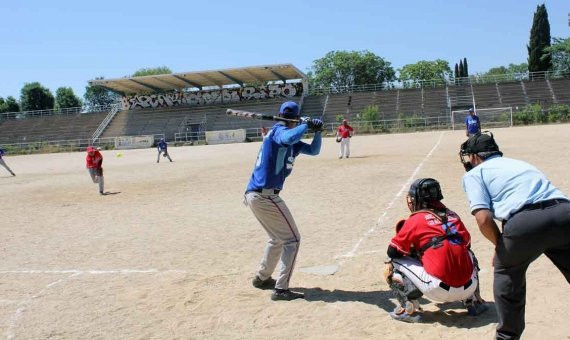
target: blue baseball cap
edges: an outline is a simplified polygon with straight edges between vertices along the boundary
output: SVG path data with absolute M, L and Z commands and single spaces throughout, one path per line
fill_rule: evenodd
M 282 117 L 287 118 L 291 118 L 293 119 L 298 117 L 299 115 L 299 109 L 298 104 L 292 101 L 287 101 L 289 102 L 284 102 L 281 106 L 279 112 Z
M 469 108 L 468 112 L 469 111 L 470 112 L 474 112 L 474 109 L 473 108 Z

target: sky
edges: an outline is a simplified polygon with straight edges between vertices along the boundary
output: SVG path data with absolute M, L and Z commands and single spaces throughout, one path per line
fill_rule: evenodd
M 88 81 L 97 77 L 117 78 L 129 75 L 142 68 L 166 66 L 176 73 L 273 64 L 291 63 L 306 73 L 314 61 L 332 50 L 368 50 L 390 62 L 395 69 L 422 60 L 442 59 L 448 61 L 451 68 L 462 58 L 467 57 L 470 74 L 484 72 L 492 67 L 525 62 L 533 15 L 540 2 L 525 0 L 409 0 L 362 0 L 340 1 L 335 0 L 217 1 L 172 0 L 168 1 L 89 1 L 1 0 L 0 8 L 0 97 L 19 97 L 23 84 L 37 81 L 54 92 L 61 86 L 70 87 L 82 98 Z M 569 17 L 570 0 L 546 0 L 552 37 L 570 37 Z

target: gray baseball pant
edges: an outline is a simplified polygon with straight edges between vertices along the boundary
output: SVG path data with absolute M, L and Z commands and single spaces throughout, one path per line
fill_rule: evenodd
M 495 250 L 496 254 L 494 260 L 494 297 L 499 319 L 496 334 L 496 339 L 520 339 L 525 327 L 526 281 L 526 273 L 528 266 L 542 254 L 546 255 L 562 273 L 570 284 L 570 203 L 551 200 L 535 205 L 531 208 L 521 210 L 503 224 L 503 231 Z
M 172 162 L 172 160 L 169 155 L 167 151 L 168 150 L 160 150 L 158 151 L 157 164 L 160 160 L 160 157 L 162 153 L 166 154 L 166 157 L 170 160 L 168 161 Z
M 280 268 L 275 287 L 277 289 L 288 289 L 291 277 L 294 267 L 300 244 L 301 237 L 294 220 L 288 208 L 283 200 L 277 195 L 273 194 L 267 195 L 255 192 L 247 192 L 245 195 L 245 202 L 251 209 L 253 213 L 265 230 L 269 237 L 257 275 L 261 280 L 265 280 L 269 278 L 275 269 L 278 261 L 280 262 Z
M 13 175 L 14 175 L 13 171 L 11 170 L 2 158 L 0 158 L 0 165 L 1 165 Z
M 104 192 L 104 176 L 98 176 L 97 173 L 97 169 L 92 168 L 88 168 L 89 173 L 93 182 L 94 183 L 98 183 L 100 193 Z

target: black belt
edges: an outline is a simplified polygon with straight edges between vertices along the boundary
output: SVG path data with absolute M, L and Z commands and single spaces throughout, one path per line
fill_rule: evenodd
M 450 289 L 450 286 L 440 281 L 439 286 L 442 288 L 447 291 L 451 290 Z M 472 284 L 472 280 L 470 279 L 464 286 L 463 284 L 463 288 L 464 290 L 466 289 Z
M 252 189 L 254 190 L 250 190 L 248 191 L 262 193 L 265 191 L 267 194 L 267 191 L 271 191 L 272 190 L 272 192 L 272 193 L 276 195 L 280 193 L 280 190 L 277 189 Z
M 551 199 L 549 200 L 541 201 L 536 203 L 530 204 L 525 205 L 511 215 L 511 217 L 518 213 L 522 211 L 541 209 L 564 203 L 569 203 L 570 201 L 569 201 L 565 199 Z

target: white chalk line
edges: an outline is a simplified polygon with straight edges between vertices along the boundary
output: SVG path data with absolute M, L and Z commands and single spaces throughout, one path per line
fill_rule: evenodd
M 19 321 L 29 305 L 36 299 L 40 297 L 47 290 L 57 285 L 70 278 L 82 275 L 102 275 L 117 274 L 121 275 L 138 274 L 152 274 L 175 273 L 186 273 L 186 270 L 169 270 L 147 269 L 129 269 L 107 270 L 83 270 L 71 269 L 69 270 L 8 270 L 0 271 L 0 274 L 22 274 L 26 275 L 49 274 L 61 275 L 66 274 L 70 274 L 69 276 L 53 281 L 48 284 L 37 293 L 30 297 L 30 298 L 19 301 L 9 300 L 0 300 L 0 305 L 3 301 L 6 304 L 17 304 L 16 310 L 10 321 L 8 323 L 8 328 L 5 334 L 6 339 L 13 339 L 15 336 L 15 329 Z
M 30 304 L 36 299 L 40 297 L 45 291 L 72 277 L 80 274 L 75 273 L 64 278 L 59 279 L 50 283 L 40 290 L 40 291 L 29 298 L 21 301 L 18 305 L 16 311 L 12 317 L 8 324 L 8 328 L 5 334 L 7 339 L 12 339 L 16 336 L 14 330 L 16 327 L 18 322 L 28 306 Z
M 352 249 L 347 253 L 336 257 L 339 261 L 339 265 L 341 265 L 347 260 L 357 255 L 357 250 L 361 245 L 371 234 L 375 232 L 377 227 L 381 226 L 389 212 L 395 203 L 402 195 L 408 188 L 423 165 L 431 156 L 440 144 L 443 136 L 446 132 L 442 132 L 439 137 L 438 141 L 424 158 L 418 165 L 410 176 L 398 192 L 388 204 L 385 209 L 382 215 L 378 219 L 375 225 L 366 232 L 361 239 L 359 239 Z

